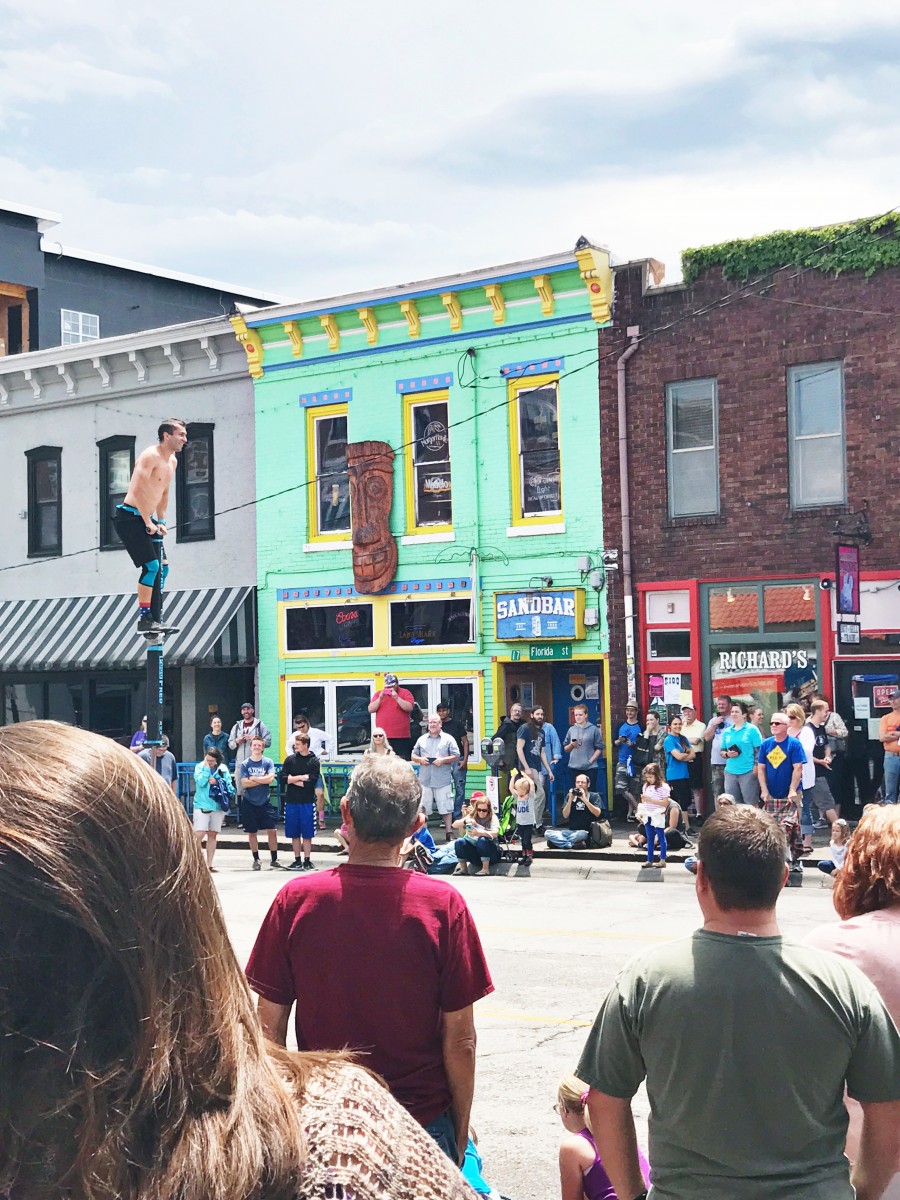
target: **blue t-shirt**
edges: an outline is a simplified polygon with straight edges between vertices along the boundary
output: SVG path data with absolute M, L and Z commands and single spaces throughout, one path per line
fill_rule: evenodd
M 689 775 L 688 762 L 674 758 L 672 751 L 686 752 L 689 748 L 687 740 L 669 733 L 664 740 L 664 748 L 666 755 L 666 776 L 669 781 L 683 779 L 687 779 Z
M 786 799 L 789 793 L 793 767 L 798 763 L 806 763 L 806 757 L 802 746 L 798 739 L 788 736 L 782 742 L 778 743 L 774 737 L 767 738 L 762 742 L 759 753 L 759 762 L 765 764 L 767 789 L 771 796 L 776 799 Z
M 436 845 L 432 836 L 425 825 L 413 835 L 412 839 L 419 842 L 433 854 L 436 850 Z
M 725 774 L 740 775 L 753 771 L 755 763 L 755 751 L 762 745 L 762 736 L 758 728 L 750 722 L 745 722 L 740 729 L 733 727 L 726 728 L 722 735 L 721 744 L 721 751 L 737 747 L 741 752 L 739 757 L 725 757 Z
M 274 773 L 274 764 L 272 760 L 264 756 L 258 762 L 248 758 L 242 761 L 239 766 L 239 772 L 242 780 L 252 777 L 259 777 Z M 269 788 L 264 786 L 254 786 L 243 790 L 243 798 L 253 805 L 259 807 L 269 804 Z
M 634 750 L 634 741 L 643 733 L 639 724 L 623 722 L 618 730 L 617 737 L 629 739 L 624 743 L 619 744 L 617 758 L 619 764 L 629 768 Z

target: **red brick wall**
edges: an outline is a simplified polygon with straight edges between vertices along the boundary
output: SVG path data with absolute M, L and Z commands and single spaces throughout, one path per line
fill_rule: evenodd
M 634 582 L 792 573 L 833 573 L 835 518 L 869 505 L 873 543 L 862 551 L 863 570 L 900 569 L 900 271 L 883 270 L 868 278 L 855 271 L 835 278 L 815 271 L 780 273 L 764 296 L 752 295 L 762 287 L 729 284 L 713 269 L 692 286 L 642 291 L 642 265 L 631 265 L 616 272 L 614 326 L 600 332 L 601 445 L 606 545 L 621 545 L 615 360 L 627 344 L 626 327 L 638 324 L 642 335 L 678 320 L 674 328 L 646 339 L 627 365 L 628 432 Z M 838 359 L 844 362 L 848 506 L 791 512 L 789 498 L 786 379 L 787 366 Z M 711 376 L 718 378 L 720 516 L 669 520 L 666 479 L 665 383 Z M 610 589 L 611 663 L 614 714 L 621 711 L 625 696 L 622 580 L 614 578 Z M 712 303 L 717 306 L 703 315 L 688 315 Z

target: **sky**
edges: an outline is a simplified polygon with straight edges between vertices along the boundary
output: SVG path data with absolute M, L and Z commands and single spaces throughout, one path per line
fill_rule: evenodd
M 157 0 L 150 6 L 116 0 L 0 0 L 0 202 L 50 209 L 64 218 L 49 236 L 74 247 L 222 280 L 300 300 L 412 281 L 569 250 L 581 235 L 610 248 L 616 261 L 652 256 L 666 263 L 666 282 L 679 278 L 681 249 L 784 228 L 801 228 L 885 212 L 900 205 L 900 9 L 896 0 L 763 0 L 728 5 L 720 0 L 646 0 L 627 6 L 602 0 L 470 0 L 376 3 L 348 0 L 239 3 L 234 0 Z

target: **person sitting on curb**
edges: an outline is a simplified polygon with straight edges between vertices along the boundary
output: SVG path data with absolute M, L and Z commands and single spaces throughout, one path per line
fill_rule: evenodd
M 730 793 L 724 792 L 717 797 L 715 804 L 715 812 L 720 808 L 729 806 L 737 803 L 735 796 Z M 697 871 L 697 857 L 692 855 L 684 860 L 684 865 L 687 870 L 696 875 Z
M 499 862 L 501 854 L 498 844 L 499 823 L 485 792 L 473 793 L 471 805 L 464 806 L 462 817 L 454 823 L 454 828 L 463 830 L 463 836 L 455 841 L 454 848 L 459 862 L 453 874 L 466 874 L 469 866 L 468 874 L 489 875 L 491 866 Z
M 576 776 L 574 788 L 568 791 L 562 813 L 563 820 L 568 821 L 568 829 L 550 829 L 545 833 L 547 845 L 559 849 L 573 849 L 588 844 L 592 822 L 601 818 L 603 814 L 599 793 L 590 790 L 587 773 L 581 772 Z

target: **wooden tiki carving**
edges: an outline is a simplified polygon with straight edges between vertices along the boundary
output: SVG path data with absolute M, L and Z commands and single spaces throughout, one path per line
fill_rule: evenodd
M 390 517 L 393 495 L 393 467 L 394 451 L 387 443 L 379 441 L 364 441 L 347 445 L 347 459 L 350 487 L 352 539 L 352 562 L 355 587 L 360 594 L 373 594 L 385 590 L 395 576 L 398 554 L 396 542 L 390 530 Z

